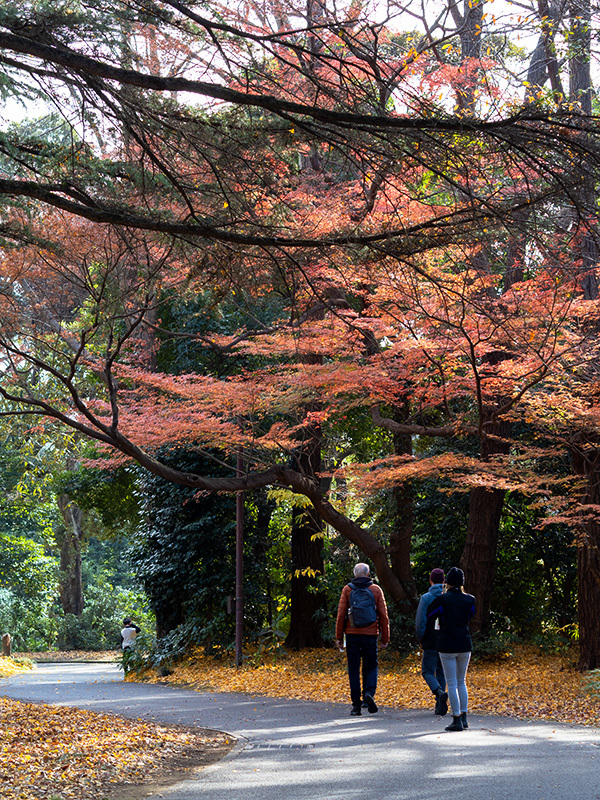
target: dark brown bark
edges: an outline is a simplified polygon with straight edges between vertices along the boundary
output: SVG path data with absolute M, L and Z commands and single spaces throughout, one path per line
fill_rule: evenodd
M 62 494 L 56 499 L 64 521 L 64 537 L 61 543 L 60 576 L 60 597 L 64 613 L 80 616 L 83 610 L 84 603 L 81 568 L 82 518 L 82 511 L 66 494 Z
M 292 524 L 291 541 L 292 571 L 291 586 L 291 612 L 290 629 L 285 641 L 286 646 L 297 649 L 308 647 L 321 647 L 325 645 L 321 630 L 326 609 L 324 595 L 318 589 L 318 577 L 324 573 L 323 546 L 323 521 L 317 510 L 313 508 L 294 509 Z M 320 429 L 316 426 L 308 430 L 308 438 L 298 456 L 299 465 L 303 473 L 313 481 L 318 482 L 317 476 L 321 469 L 321 438 Z
M 413 502 L 413 487 L 410 481 L 393 488 L 394 510 L 394 522 L 390 536 L 389 548 L 391 569 L 403 588 L 404 596 L 401 602 L 396 604 L 402 613 L 412 616 L 418 603 L 418 594 L 411 567 L 411 551 L 414 515 Z M 394 451 L 396 455 L 412 455 L 412 437 L 407 435 L 394 434 Z
M 578 666 L 580 670 L 588 670 L 600 668 L 600 615 L 598 611 L 600 604 L 600 526 L 596 523 L 587 523 L 583 532 L 579 538 L 577 555 L 578 573 L 578 602 L 579 640 L 580 652 Z M 600 471 L 596 476 L 596 482 L 600 476 Z M 595 501 L 600 500 L 600 495 Z
M 485 0 L 465 0 L 463 15 L 458 8 L 458 3 L 452 3 L 450 9 L 456 25 L 461 45 L 461 68 L 460 73 L 461 77 L 456 85 L 457 106 L 460 114 L 466 116 L 473 115 L 475 110 L 475 82 L 470 79 L 467 68 L 472 59 L 478 60 L 481 56 L 481 39 Z
M 326 646 L 321 631 L 326 610 L 326 599 L 318 585 L 319 577 L 324 574 L 325 567 L 322 553 L 323 547 L 324 522 L 317 507 L 309 508 L 295 508 L 293 513 L 291 535 L 291 552 L 292 568 L 290 602 L 290 628 L 285 641 L 286 646 L 296 649 Z M 322 470 L 322 432 L 319 425 L 309 425 L 304 430 L 304 439 L 299 445 L 296 455 L 298 470 L 324 493 L 324 482 L 318 477 Z M 322 364 L 322 355 L 310 353 L 300 358 L 303 364 Z M 308 316 L 317 319 L 324 319 L 325 307 L 316 306 L 306 311 Z M 317 410 L 319 406 L 316 402 L 308 405 L 308 410 Z
M 565 98 L 564 91 L 560 78 L 560 69 L 556 55 L 555 36 L 556 27 L 549 4 L 546 0 L 538 0 L 539 17 L 541 25 L 541 34 L 543 42 L 546 69 L 556 104 L 558 105 L 562 104 Z
M 473 631 L 487 632 L 489 625 L 489 618 L 495 573 L 497 549 L 501 516 L 505 497 L 505 490 L 496 488 L 474 487 L 470 491 L 469 514 L 466 539 L 460 561 L 461 566 L 465 574 L 465 584 L 468 591 L 476 597 L 476 613 L 471 625 Z M 490 411 L 486 416 L 486 438 L 482 441 L 481 456 L 482 460 L 487 460 L 491 454 L 508 453 L 510 445 L 508 441 L 511 429 L 510 423 L 494 420 Z
M 325 612 L 325 602 L 322 592 L 318 591 L 318 584 L 313 572 L 322 575 L 324 571 L 322 529 L 322 519 L 313 509 L 302 509 L 294 513 L 291 544 L 292 555 L 291 614 L 290 629 L 285 641 L 286 646 L 296 649 L 308 647 L 322 647 L 326 645 L 321 633 Z
M 579 668 L 583 670 L 600 668 L 600 545 L 600 523 L 590 518 L 584 522 L 577 539 L 579 644 L 580 648 Z M 570 0 L 568 5 L 571 25 L 569 67 L 570 77 L 569 88 L 570 102 L 581 109 L 581 113 L 587 116 L 592 113 L 592 86 L 590 66 L 591 44 L 591 8 L 589 0 Z M 597 272 L 599 258 L 598 237 L 596 227 L 596 202 L 595 171 L 585 159 L 575 166 L 580 172 L 580 202 L 583 209 L 582 217 L 580 250 L 582 273 L 582 287 L 585 299 L 597 300 L 599 290 Z M 600 504 L 600 449 L 595 439 L 587 440 L 582 436 L 579 445 L 572 448 L 572 459 L 574 471 L 586 479 L 586 492 L 583 503 Z M 592 372 L 591 380 L 595 379 Z
M 461 558 L 461 566 L 465 573 L 465 584 L 468 592 L 476 596 L 476 613 L 471 625 L 472 630 L 485 633 L 489 626 L 489 617 L 495 572 L 499 527 L 505 494 L 504 490 L 476 487 L 471 490 L 469 500 L 469 515 L 466 540 Z
M 2 635 L 3 656 L 8 657 L 12 655 L 11 637 L 9 633 L 6 633 Z
M 577 537 L 578 594 L 579 643 L 580 651 L 578 667 L 582 670 L 596 669 L 600 667 L 600 615 L 597 611 L 600 607 L 600 523 L 594 519 L 588 519 L 583 525 Z M 586 479 L 586 493 L 581 502 L 600 505 L 600 451 L 596 443 L 584 443 L 572 449 L 572 459 L 574 471 Z
M 597 217 L 596 168 L 588 158 L 582 158 L 575 164 L 576 182 L 579 186 L 580 195 L 578 199 L 580 223 L 580 249 L 582 276 L 582 287 L 585 299 L 592 300 L 597 299 L 599 289 L 597 273 L 599 256 Z M 590 64 L 591 52 L 591 13 L 590 0 L 569 0 L 569 11 L 571 26 L 569 42 L 570 46 L 569 67 L 570 78 L 569 85 L 569 99 L 572 105 L 579 108 L 586 117 L 592 115 L 592 85 Z

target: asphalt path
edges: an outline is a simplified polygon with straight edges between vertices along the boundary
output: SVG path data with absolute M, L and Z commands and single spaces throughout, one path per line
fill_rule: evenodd
M 41 664 L 33 672 L 0 680 L 0 695 L 18 700 L 72 706 L 134 718 L 196 726 L 230 732 L 239 743 L 229 756 L 185 781 L 149 797 L 173 800 L 314 800 L 360 798 L 371 800 L 437 800 L 441 797 L 472 800 L 600 800 L 600 728 L 471 715 L 469 730 L 457 734 L 443 731 L 449 717 L 442 719 L 427 711 L 400 711 L 381 708 L 378 714 L 349 717 L 349 705 L 276 699 L 244 694 L 199 692 L 162 685 L 124 683 L 114 664 Z

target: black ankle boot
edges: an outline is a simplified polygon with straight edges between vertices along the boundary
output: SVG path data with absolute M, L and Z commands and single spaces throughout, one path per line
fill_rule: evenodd
M 467 714 L 467 712 L 462 712 L 461 715 L 461 720 L 463 728 L 464 729 L 468 729 Z
M 448 694 L 439 687 L 436 691 L 436 696 L 435 715 L 444 716 L 447 714 L 448 708 Z
M 461 716 L 453 716 L 453 721 L 450 725 L 445 728 L 446 731 L 463 731 L 463 726 Z

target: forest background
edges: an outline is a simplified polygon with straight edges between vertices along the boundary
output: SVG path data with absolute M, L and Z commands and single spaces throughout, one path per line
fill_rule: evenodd
M 233 645 L 236 515 L 244 514 L 244 630 L 259 646 L 320 647 L 330 642 L 339 592 L 357 559 L 370 562 L 392 610 L 395 649 L 412 648 L 414 612 L 431 567 L 460 564 L 478 601 L 474 626 L 481 653 L 513 638 L 549 645 L 578 643 L 580 669 L 600 667 L 600 472 L 598 426 L 598 103 L 595 89 L 599 10 L 590 0 L 397 4 L 306 2 L 185 3 L 178 0 L 81 0 L 8 2 L 0 7 L 0 90 L 5 107 L 0 139 L 0 384 L 2 513 L 0 535 L 0 623 L 19 649 L 117 647 L 120 620 L 126 612 L 159 637 L 140 648 L 160 663 L 200 643 L 210 652 Z

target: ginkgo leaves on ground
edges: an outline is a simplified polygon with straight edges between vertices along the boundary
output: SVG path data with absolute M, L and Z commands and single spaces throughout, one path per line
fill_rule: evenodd
M 215 731 L 193 730 L 162 726 L 148 722 L 125 720 L 115 716 L 56 706 L 27 704 L 0 698 L 0 717 L 2 732 L 0 743 L 0 796 L 5 800 L 96 800 L 122 796 L 122 785 L 161 783 L 161 774 L 175 767 L 179 770 L 214 762 L 228 751 L 233 744 L 232 737 Z
M 534 719 L 551 719 L 568 723 L 596 725 L 600 723 L 598 704 L 590 699 L 590 680 L 581 676 L 567 656 L 543 653 L 536 647 L 519 647 L 499 660 L 474 662 L 469 666 L 468 679 L 471 710 L 475 713 Z M 279 654 L 272 660 L 264 659 L 259 666 L 248 666 L 237 670 L 226 664 L 198 654 L 178 666 L 167 680 L 204 690 L 231 692 L 238 691 L 271 696 L 349 704 L 346 658 L 336 650 L 304 650 L 298 653 Z M 433 708 L 432 696 L 420 675 L 420 656 L 416 653 L 403 660 L 388 653 L 381 658 L 376 702 L 383 708 L 406 709 Z
M 0 659 L 0 678 L 9 677 L 15 674 L 28 671 L 34 665 L 29 659 L 6 657 L 2 656 Z

